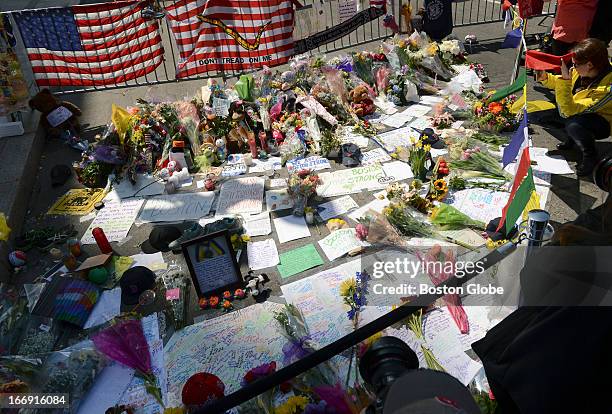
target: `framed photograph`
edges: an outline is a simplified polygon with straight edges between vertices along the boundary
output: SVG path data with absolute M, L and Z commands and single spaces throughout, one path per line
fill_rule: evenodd
M 181 246 L 192 280 L 199 298 L 216 295 L 228 290 L 232 291 L 242 286 L 243 280 L 236 258 L 236 254 L 232 246 L 228 230 L 199 237 L 185 242 Z

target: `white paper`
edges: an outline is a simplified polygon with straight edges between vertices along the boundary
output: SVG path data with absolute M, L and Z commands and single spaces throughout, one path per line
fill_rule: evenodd
M 369 210 L 373 210 L 381 214 L 385 206 L 389 205 L 390 201 L 386 198 L 382 199 L 377 198 L 372 201 L 348 214 L 348 217 L 352 219 L 353 221 L 357 222 L 359 218 L 363 217 Z
M 216 97 L 213 97 L 213 102 L 212 102 L 215 115 L 223 117 L 229 115 L 230 100 Z
M 343 134 L 341 134 L 340 138 L 342 143 L 352 143 L 356 145 L 361 148 L 367 148 L 369 144 L 369 138 L 360 134 L 355 133 L 349 130 L 350 129 L 345 129 Z
M 114 289 L 103 291 L 98 301 L 94 307 L 89 317 L 83 327 L 84 329 L 88 329 L 104 323 L 110 320 L 120 314 L 121 300 L 121 288 L 118 287 Z
M 292 197 L 288 193 L 288 188 L 282 189 L 275 189 L 266 191 L 265 195 L 266 201 L 266 207 L 267 211 L 274 211 L 288 209 L 294 207 L 294 201 Z
M 407 108 L 403 113 L 407 116 L 417 117 L 421 117 L 426 114 L 430 112 L 432 109 L 432 107 L 426 105 L 416 104 Z
M 573 174 L 573 171 L 563 156 L 559 155 L 547 155 L 548 149 L 544 148 L 531 147 L 530 152 L 531 160 L 537 163 L 531 167 L 535 170 L 559 175 L 569 174 Z
M 410 123 L 409 127 L 419 129 L 417 130 L 422 130 L 426 128 L 431 127 L 431 121 L 429 118 L 419 117 Z
M 180 182 L 181 189 L 182 188 L 190 187 L 193 183 L 193 178 L 191 175 L 184 180 Z
M 67 120 L 73 115 L 72 112 L 65 107 L 61 106 L 52 111 L 47 115 L 47 119 L 51 127 L 56 127 L 61 124 Z
M 92 230 L 97 227 L 102 228 L 109 242 L 117 242 L 123 240 L 127 235 L 144 202 L 144 199 L 131 199 L 120 202 L 112 202 L 106 203 L 105 207 L 100 211 L 85 232 L 81 240 L 81 244 L 94 244 L 95 240 L 92 234 Z
M 204 188 L 205 184 L 204 180 L 198 180 L 196 183 L 197 189 L 199 189 Z
M 363 152 L 362 155 L 361 165 L 370 165 L 376 163 L 381 163 L 392 160 L 386 151 L 382 148 L 377 148 L 370 151 Z
M 113 184 L 113 190 L 120 198 L 133 197 L 131 196 L 143 197 L 163 194 L 165 188 L 163 182 L 156 177 L 148 175 L 137 174 L 136 177 L 136 182 L 134 186 L 128 179 L 123 179 L 119 184 Z
M 167 265 L 164 260 L 161 252 L 157 252 L 152 254 L 145 254 L 143 253 L 129 256 L 134 260 L 131 267 L 141 266 L 146 267 L 153 271 L 167 268 Z
M 351 228 L 346 229 L 340 229 L 334 231 L 329 235 L 319 241 L 319 244 L 329 261 L 332 261 L 357 248 L 364 246 L 366 244 L 358 240 L 355 234 L 355 229 Z
M 409 127 L 402 128 L 380 134 L 375 137 L 375 140 L 379 142 L 387 151 L 395 151 L 396 147 L 401 146 L 410 146 L 410 136 L 418 137 L 418 133 L 414 131 Z
M 380 164 L 373 164 L 375 165 L 364 166 L 331 172 L 319 173 L 322 183 L 317 189 L 317 194 L 321 197 L 330 197 L 355 193 L 367 190 L 387 187 L 385 186 L 394 180 L 388 178 L 385 174 Z
M 259 214 L 253 215 L 247 215 L 243 216 L 243 227 L 247 235 L 251 237 L 266 235 L 270 234 L 272 232 L 270 219 L 269 212 L 266 211 Z
M 112 362 L 110 365 L 106 366 L 96 378 L 94 383 L 79 406 L 77 414 L 105 414 L 106 410 L 118 403 L 134 376 L 134 370 L 117 362 Z
M 262 240 L 264 241 L 252 242 L 247 243 L 247 252 L 249 267 L 252 270 L 258 270 L 270 267 L 275 266 L 279 263 L 279 257 L 276 245 L 274 239 Z
M 231 177 L 241 175 L 246 173 L 247 171 L 247 167 L 244 163 L 240 162 L 236 163 L 230 164 L 224 166 L 222 172 L 221 171 L 221 176 L 226 177 Z
M 339 22 L 343 22 L 349 19 L 354 16 L 357 12 L 357 4 L 356 0 L 339 0 L 338 5 L 338 14 Z
M 434 96 L 426 95 L 421 97 L 420 98 L 420 102 L 418 103 L 425 105 L 432 105 L 440 103 L 444 101 L 444 98 L 438 96 Z
M 316 208 L 318 212 L 321 219 L 326 220 L 333 218 L 359 207 L 357 203 L 348 195 L 319 205 Z
M 331 168 L 329 160 L 320 156 L 312 156 L 305 158 L 298 158 L 291 160 L 287 161 L 286 166 L 287 170 L 290 174 L 294 171 L 298 171 L 304 169 L 308 169 L 314 171 Z
M 410 167 L 407 163 L 398 160 L 389 163 L 383 164 L 382 167 L 387 177 L 393 177 L 393 181 L 399 181 L 414 177 Z
M 249 173 L 260 173 L 271 169 L 278 170 L 282 169 L 281 162 L 281 157 L 271 157 L 266 160 L 253 159 L 253 165 L 249 169 Z
M 309 229 L 304 218 L 304 217 L 290 215 L 288 216 L 273 219 L 274 225 L 280 243 L 284 243 L 290 241 L 312 236 L 311 235 Z
M 451 128 L 456 129 L 460 128 L 463 124 L 464 121 L 460 120 L 457 120 L 451 124 Z
M 258 177 L 246 177 L 242 178 L 232 179 L 223 184 L 220 191 L 218 204 L 217 206 L 216 215 L 238 214 L 259 213 L 262 211 L 265 179 Z
M 407 113 L 408 110 L 400 113 L 396 113 L 390 116 L 383 121 L 382 122 L 383 124 L 393 128 L 397 128 L 402 127 L 405 123 L 411 121 L 414 116 Z
M 272 188 L 283 187 L 287 186 L 287 179 L 285 178 L 276 178 L 274 179 L 270 179 L 269 182 L 269 187 Z
M 196 220 L 209 214 L 214 198 L 214 192 L 198 192 L 194 193 L 184 193 L 153 197 L 148 199 L 139 217 L 139 222 L 168 222 L 190 220 Z
M 398 110 L 396 106 L 396 105 L 389 101 L 385 98 L 379 95 L 374 100 L 374 102 L 375 106 L 379 108 L 383 113 L 387 115 L 391 115 L 397 112 Z

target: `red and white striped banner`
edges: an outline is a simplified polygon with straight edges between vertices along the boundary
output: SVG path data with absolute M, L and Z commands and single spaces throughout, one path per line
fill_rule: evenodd
M 180 0 L 166 8 L 166 15 L 169 20 L 179 50 L 180 58 L 177 69 L 177 79 L 214 71 L 243 70 L 283 64 L 293 55 L 294 45 L 292 36 L 294 21 L 293 3 L 289 0 Z

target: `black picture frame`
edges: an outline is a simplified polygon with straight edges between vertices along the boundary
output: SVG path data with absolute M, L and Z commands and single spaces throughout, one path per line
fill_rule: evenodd
M 244 282 L 240 269 L 236 259 L 236 253 L 233 248 L 230 237 L 229 231 L 225 230 L 194 238 L 181 244 L 181 249 L 190 273 L 191 278 L 197 294 L 198 298 L 202 298 L 221 294 L 227 290 L 232 291 L 243 286 Z M 198 261 L 194 254 L 196 249 L 203 245 L 207 245 L 211 242 L 216 243 L 219 248 L 227 248 L 228 252 L 219 256 L 224 256 L 229 254 L 231 263 L 231 273 L 225 272 L 218 273 L 218 276 L 227 278 L 226 283 L 207 289 L 202 285 L 201 280 L 203 269 L 197 269 L 194 265 L 194 260 Z

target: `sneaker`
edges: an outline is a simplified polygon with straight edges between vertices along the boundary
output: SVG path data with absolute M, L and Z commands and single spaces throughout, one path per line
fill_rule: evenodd
M 183 231 L 183 235 L 177 239 L 169 243 L 168 247 L 173 251 L 177 251 L 181 249 L 181 244 L 189 240 L 191 240 L 202 235 L 206 234 L 203 227 L 197 222 L 190 227 Z
M 227 217 L 220 220 L 218 220 L 212 223 L 207 224 L 204 228 L 204 234 L 209 234 L 222 231 L 228 230 L 230 234 L 236 233 L 241 230 L 241 226 L 240 222 L 235 218 L 231 217 Z

